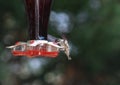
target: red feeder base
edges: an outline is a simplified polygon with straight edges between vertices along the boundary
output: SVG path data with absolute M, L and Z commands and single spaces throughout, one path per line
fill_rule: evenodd
M 37 41 L 32 40 L 26 43 L 20 43 L 20 42 L 13 46 L 12 49 L 12 54 L 15 56 L 26 56 L 31 58 L 34 57 L 40 57 L 38 56 L 49 57 L 54 58 L 58 56 L 59 52 L 59 46 L 52 42 L 44 41 L 41 40 Z
M 28 51 L 24 52 L 18 51 L 12 51 L 12 54 L 15 56 L 26 56 L 30 58 L 36 57 L 40 57 L 40 56 L 44 57 L 48 57 L 53 58 L 57 57 L 59 53 L 57 52 L 52 52 L 38 51 Z
M 69 55 L 69 46 L 67 41 L 62 39 L 58 40 L 60 41 L 54 42 L 49 42 L 46 40 L 30 40 L 26 42 L 19 42 L 14 45 L 6 47 L 9 48 L 10 48 L 13 55 L 16 56 L 25 56 L 30 58 L 37 57 L 41 57 L 39 56 L 43 57 L 47 57 L 54 58 L 58 56 L 59 52 L 60 51 L 64 51 L 66 55 L 67 55 L 69 60 L 71 60 L 71 57 Z

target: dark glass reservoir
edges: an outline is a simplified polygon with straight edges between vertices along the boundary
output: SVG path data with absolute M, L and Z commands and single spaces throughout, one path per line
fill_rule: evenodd
M 30 40 L 35 40 L 42 39 L 47 40 L 47 34 L 48 24 L 50 12 L 52 1 L 53 0 L 25 0 L 25 6 L 28 20 L 29 30 L 28 29 Z

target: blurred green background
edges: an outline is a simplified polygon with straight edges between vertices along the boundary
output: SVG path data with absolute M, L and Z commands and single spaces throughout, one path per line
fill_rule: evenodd
M 1 28 L 0 35 L 0 85 L 120 85 L 120 1 L 118 0 L 54 0 L 52 6 L 50 20 L 49 29 L 49 33 L 54 36 L 60 37 L 61 32 L 63 32 L 67 35 L 71 48 L 71 54 L 72 60 L 68 62 L 66 55 L 62 52 L 56 59 L 45 58 L 39 57 L 41 58 L 35 58 L 31 59 L 24 57 L 13 57 L 9 50 L 5 48 L 5 47 L 13 44 L 18 41 L 27 41 L 28 37 L 27 30 L 27 20 L 24 5 L 24 0 L 0 0 L 0 30 Z M 61 30 L 60 27 L 65 29 Z M 61 21 L 58 19 L 61 18 Z

